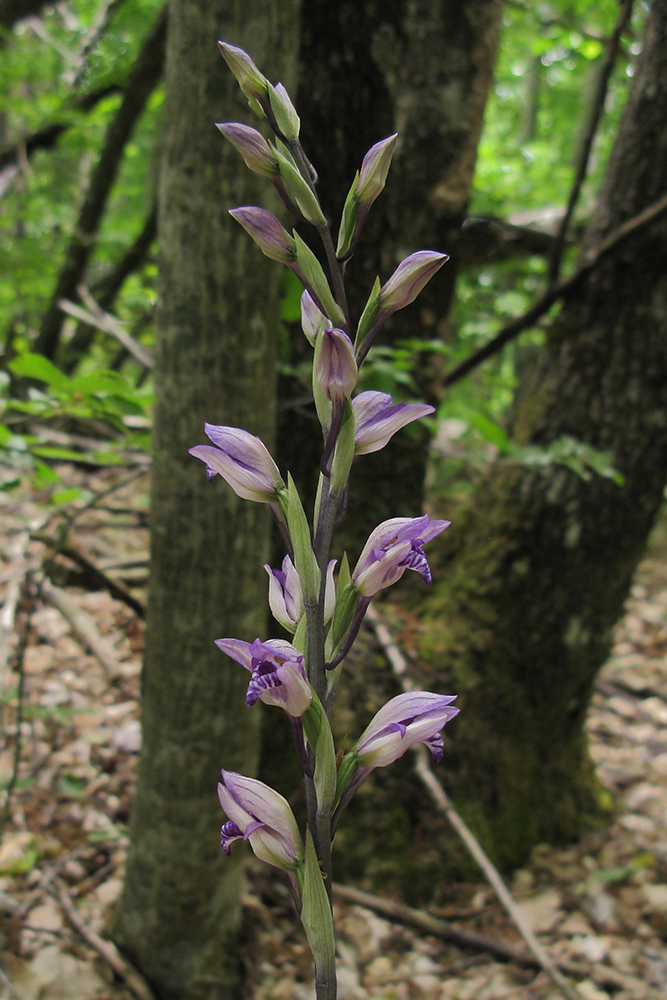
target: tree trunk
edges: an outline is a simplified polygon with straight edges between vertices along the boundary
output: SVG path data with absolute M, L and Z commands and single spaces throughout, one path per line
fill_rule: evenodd
M 333 6 L 328 0 L 303 0 L 299 103 L 304 147 L 320 173 L 320 197 L 336 232 L 341 209 L 355 174 L 369 146 L 396 131 L 400 135 L 386 189 L 372 209 L 359 247 L 347 270 L 352 315 L 358 320 L 376 275 L 385 281 L 406 254 L 419 249 L 437 249 L 453 255 L 412 308 L 397 314 L 385 330 L 388 342 L 403 338 L 447 338 L 449 309 L 454 286 L 457 236 L 466 213 L 486 97 L 491 83 L 500 25 L 500 0 L 442 0 L 436 4 L 427 0 L 342 0 Z M 391 516 L 421 513 L 428 435 L 415 425 L 397 436 L 390 447 L 359 462 L 354 469 L 348 517 L 339 538 L 339 547 L 358 548 L 374 525 Z M 321 450 L 317 423 L 288 408 L 279 422 L 279 451 L 297 479 L 315 490 L 315 467 Z M 439 369 L 425 353 L 415 367 L 416 396 L 437 403 L 440 395 Z
M 609 651 L 612 633 L 662 498 L 667 476 L 667 223 L 663 218 L 612 254 L 576 288 L 554 323 L 533 382 L 520 387 L 514 430 L 517 441 L 545 446 L 567 434 L 607 453 L 626 481 L 622 487 L 594 474 L 588 482 L 556 463 L 538 471 L 500 461 L 494 465 L 463 516 L 457 518 L 443 543 L 446 555 L 439 582 L 424 603 L 427 631 L 421 649 L 431 666 L 426 686 L 458 693 L 461 712 L 450 732 L 452 743 L 445 756 L 446 783 L 498 862 L 507 867 L 519 864 L 536 842 L 562 842 L 576 837 L 599 807 L 584 727 L 595 678 Z M 585 248 L 593 248 L 606 234 L 665 194 L 667 187 L 667 1 L 656 0 L 649 15 L 643 49 L 594 215 L 588 228 Z
M 279 268 L 265 258 L 227 214 L 228 207 L 265 199 L 265 189 L 215 129 L 214 122 L 251 117 L 216 47 L 218 37 L 247 48 L 266 74 L 292 85 L 298 22 L 296 1 L 252 0 L 232 6 L 224 0 L 172 0 L 168 19 L 166 124 L 159 196 L 160 284 L 155 380 L 156 405 L 151 524 L 151 582 L 143 682 L 143 744 L 124 891 L 114 937 L 148 978 L 159 996 L 191 1000 L 225 1000 L 238 994 L 239 960 L 235 942 L 239 924 L 242 851 L 229 861 L 220 852 L 218 831 L 223 819 L 215 794 L 221 766 L 251 774 L 256 763 L 258 715 L 245 711 L 243 671 L 219 653 L 212 640 L 222 635 L 252 640 L 265 632 L 266 581 L 262 566 L 267 554 L 270 515 L 263 505 L 239 500 L 220 479 L 208 484 L 202 465 L 188 455 L 188 447 L 204 441 L 203 421 L 244 427 L 272 444 L 274 418 Z

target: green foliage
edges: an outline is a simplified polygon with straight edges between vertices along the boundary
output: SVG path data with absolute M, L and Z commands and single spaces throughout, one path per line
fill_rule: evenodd
M 51 463 L 71 461 L 97 465 L 120 464 L 128 450 L 149 451 L 148 429 L 151 394 L 149 387 L 138 388 L 118 372 L 104 370 L 79 376 L 69 377 L 42 355 L 26 351 L 8 363 L 12 374 L 30 383 L 20 397 L 11 394 L 11 383 L 5 372 L 0 387 L 0 462 L 9 474 L 0 485 L 5 490 L 19 485 L 22 475 L 30 474 L 37 488 L 50 488 L 50 500 L 57 504 L 65 504 L 82 495 L 78 489 L 60 489 L 61 480 Z M 77 420 L 96 430 L 99 441 L 75 436 L 74 445 L 53 443 L 37 430 L 38 426 L 55 428 L 76 425 Z
M 67 126 L 54 147 L 36 151 L 28 161 L 24 152 L 19 152 L 19 171 L 3 177 L 7 184 L 0 208 L 0 254 L 4 265 L 0 274 L 0 344 L 10 331 L 32 337 L 50 299 L 78 211 L 81 198 L 104 141 L 105 131 L 123 96 L 118 92 L 110 94 L 88 111 L 77 110 L 77 102 L 107 87 L 123 85 L 146 32 L 161 7 L 161 0 L 146 0 L 120 5 L 88 51 L 87 34 L 100 9 L 99 0 L 74 0 L 66 6 L 45 7 L 40 34 L 24 22 L 18 24 L 2 50 L 0 62 L 0 114 L 4 118 L 4 148 L 17 144 L 20 151 L 36 131 L 57 123 Z M 156 91 L 125 152 L 122 167 L 99 235 L 87 280 L 92 287 L 132 242 L 142 227 L 155 184 L 154 153 L 160 128 L 163 94 Z M 116 310 L 122 318 L 135 320 L 138 308 L 123 295 Z M 155 275 L 144 274 L 141 283 L 152 290 Z

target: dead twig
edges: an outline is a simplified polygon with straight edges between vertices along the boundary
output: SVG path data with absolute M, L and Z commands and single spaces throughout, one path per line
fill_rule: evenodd
M 150 351 L 132 337 L 124 328 L 118 319 L 102 309 L 85 286 L 80 285 L 77 290 L 87 308 L 79 306 L 67 299 L 61 299 L 58 303 L 59 308 L 66 313 L 83 322 L 115 337 L 130 354 L 146 368 L 153 369 L 154 365 L 154 360 Z
M 141 618 L 145 618 L 145 609 L 143 603 L 136 598 L 121 584 L 114 580 L 79 551 L 71 546 L 61 542 L 49 535 L 41 532 L 31 532 L 30 538 L 51 548 L 77 565 L 86 572 L 92 583 L 109 592 L 111 596 L 124 603 L 129 607 Z
M 18 777 L 21 752 L 21 727 L 23 719 L 23 709 L 25 685 L 25 656 L 27 648 L 31 624 L 36 601 L 41 591 L 42 583 L 34 585 L 32 576 L 29 572 L 25 578 L 25 591 L 28 598 L 28 604 L 24 626 L 20 634 L 16 657 L 16 664 L 15 668 L 18 675 L 16 718 L 16 732 L 11 775 L 7 785 L 4 804 L 0 818 L 0 839 L 2 838 L 9 816 L 11 799 Z
M 71 899 L 63 883 L 59 879 L 48 891 L 58 902 L 64 914 L 72 926 L 83 939 L 103 958 L 118 977 L 122 979 L 137 1000 L 155 1000 L 154 995 L 148 984 L 141 974 L 123 957 L 113 943 L 102 938 L 88 926 L 83 920 Z
M 123 675 L 122 665 L 115 655 L 108 641 L 101 636 L 92 618 L 71 599 L 64 590 L 44 581 L 42 588 L 42 594 L 45 600 L 58 610 L 67 621 L 74 632 L 84 645 L 98 661 L 102 667 L 108 680 L 113 682 Z
M 568 1000 L 581 1000 L 580 996 L 561 974 L 524 919 L 499 873 L 463 820 L 458 814 L 430 768 L 425 747 L 420 743 L 414 749 L 416 753 L 415 771 L 427 789 L 440 812 L 445 816 L 462 840 L 468 851 L 478 864 L 523 938 L 530 951 L 539 965 Z M 378 612 L 371 606 L 367 613 L 367 617 L 396 675 L 405 691 L 413 690 L 414 686 L 407 675 L 407 664 L 403 655 L 393 640 L 386 626 L 378 630 L 381 620 Z

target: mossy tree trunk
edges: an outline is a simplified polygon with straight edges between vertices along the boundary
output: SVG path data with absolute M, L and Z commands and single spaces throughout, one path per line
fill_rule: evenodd
M 336 233 L 344 199 L 367 150 L 378 140 L 398 131 L 399 139 L 385 191 L 373 206 L 358 250 L 347 268 L 352 316 L 359 316 L 377 274 L 384 282 L 404 257 L 417 249 L 436 249 L 453 256 L 412 307 L 396 315 L 385 330 L 388 342 L 403 338 L 447 338 L 449 308 L 454 287 L 457 237 L 466 212 L 486 98 L 491 84 L 500 26 L 500 0 L 442 0 L 436 4 L 427 0 L 303 0 L 299 103 L 304 147 L 319 171 L 320 198 Z M 372 527 L 388 517 L 421 513 L 428 435 L 415 426 L 397 435 L 391 449 L 369 456 L 354 468 L 348 517 L 339 539 L 339 547 L 362 545 Z M 278 449 L 297 479 L 314 491 L 316 466 L 321 448 L 317 423 L 299 409 L 285 409 L 279 418 Z M 426 353 L 415 365 L 416 396 L 438 403 L 440 363 L 433 365 Z
M 214 122 L 252 118 L 216 48 L 219 37 L 247 48 L 268 76 L 293 84 L 299 5 L 291 0 L 247 0 L 241 5 L 219 0 L 171 0 L 168 31 L 165 130 L 159 199 L 160 285 L 155 381 L 156 403 L 151 519 L 151 576 L 142 706 L 143 742 L 124 892 L 115 926 L 115 938 L 150 981 L 159 996 L 181 1000 L 225 1000 L 238 994 L 240 965 L 237 947 L 242 850 L 226 861 L 219 850 L 219 829 L 223 819 L 215 792 L 221 766 L 251 774 L 257 760 L 258 716 L 244 710 L 245 673 L 218 651 L 212 640 L 223 635 L 251 640 L 265 632 L 266 582 L 261 563 L 266 559 L 270 525 L 266 507 L 238 499 L 220 479 L 208 484 L 201 463 L 188 456 L 188 447 L 204 441 L 203 421 L 244 427 L 273 444 L 279 268 L 267 260 L 227 214 L 229 206 L 258 203 L 265 191 L 215 129 Z
M 626 481 L 622 487 L 595 475 L 587 482 L 559 464 L 537 471 L 498 461 L 477 491 L 465 515 L 458 517 L 444 539 L 445 559 L 435 575 L 439 581 L 423 604 L 427 628 L 422 650 L 431 666 L 426 682 L 436 690 L 458 692 L 461 713 L 452 727 L 445 761 L 447 785 L 501 865 L 517 865 L 535 843 L 575 838 L 596 808 L 595 786 L 584 727 L 595 678 L 609 651 L 612 633 L 664 493 L 667 467 L 667 223 L 664 217 L 620 248 L 575 289 L 553 326 L 534 377 L 520 389 L 514 429 L 517 441 L 545 446 L 567 434 L 607 453 Z M 666 193 L 667 181 L 667 1 L 657 0 L 650 11 L 642 53 L 594 215 L 587 230 L 585 250 L 593 247 L 607 234 Z

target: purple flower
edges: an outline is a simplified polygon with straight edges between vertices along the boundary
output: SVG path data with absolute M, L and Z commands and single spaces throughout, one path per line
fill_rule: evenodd
M 268 564 L 263 565 L 269 576 L 269 605 L 274 618 L 288 631 L 294 633 L 304 613 L 303 595 L 300 579 L 289 556 L 285 556 L 281 570 L 272 569 Z M 336 560 L 331 560 L 328 566 L 325 591 L 324 624 L 329 621 L 333 613 L 336 597 L 333 576 Z
M 358 372 L 354 347 L 349 337 L 340 329 L 324 329 L 318 339 L 315 361 L 315 376 L 326 397 L 331 401 L 343 401 L 349 398 L 357 382 Z
M 222 782 L 218 784 L 218 793 L 221 806 L 229 819 L 221 828 L 221 845 L 224 852 L 229 856 L 231 843 L 238 839 L 248 840 L 256 856 L 269 864 L 293 872 L 302 862 L 304 855 L 303 845 L 296 821 L 287 800 L 281 795 L 263 783 L 234 772 L 222 770 Z
M 424 404 L 392 403 L 392 397 L 388 394 L 375 391 L 366 391 L 361 393 L 351 401 L 355 420 L 355 454 L 359 455 L 371 453 L 381 449 L 398 430 L 407 424 L 421 417 L 434 412 L 434 407 Z
M 407 749 L 418 742 L 425 742 L 437 764 L 442 758 L 444 745 L 441 731 L 445 724 L 458 714 L 459 710 L 451 705 L 456 697 L 421 691 L 413 691 L 396 696 L 381 708 L 359 739 L 354 749 L 359 765 L 366 773 L 376 767 L 388 765 L 404 754 Z
M 273 149 L 260 133 L 255 129 L 240 123 L 221 123 L 216 126 L 227 140 L 239 151 L 249 169 L 263 176 L 273 178 L 279 173 L 279 166 L 277 158 Z
M 301 297 L 301 323 L 302 329 L 309 343 L 314 347 L 317 338 L 324 328 L 331 325 L 330 321 L 323 314 L 313 300 L 309 292 L 305 289 Z
M 304 664 L 304 656 L 288 641 L 276 639 L 263 642 L 258 639 L 251 644 L 242 640 L 230 638 L 217 639 L 215 645 L 250 672 L 252 676 L 247 690 L 246 703 L 250 708 L 259 699 L 265 703 L 283 708 L 293 718 L 301 717 L 311 704 L 312 694 Z
M 407 568 L 419 572 L 427 583 L 431 583 L 431 573 L 423 549 L 424 545 L 448 527 L 451 522 L 443 520 L 430 520 L 428 514 L 418 518 L 395 518 L 387 520 L 374 529 L 362 551 L 353 574 L 352 581 L 357 591 L 363 596 L 369 598 L 401 578 Z
M 268 94 L 270 85 L 268 81 L 256 66 L 248 54 L 242 49 L 219 40 L 218 45 L 221 53 L 231 71 L 237 80 L 242 91 L 248 99 L 257 99 L 265 98 Z
M 355 190 L 356 196 L 360 204 L 369 208 L 383 190 L 393 155 L 398 135 L 394 134 L 373 145 L 364 157 Z
M 240 497 L 253 501 L 270 503 L 275 500 L 277 492 L 284 487 L 280 472 L 265 446 L 259 438 L 242 429 L 205 423 L 205 432 L 215 446 L 199 445 L 189 449 L 189 453 L 206 463 L 209 480 L 217 474 L 221 475 Z
M 389 279 L 381 289 L 379 294 L 380 312 L 385 317 L 413 302 L 430 279 L 449 258 L 447 254 L 425 250 L 413 253 L 403 260 Z
M 296 260 L 296 244 L 273 214 L 267 210 L 254 206 L 244 206 L 229 211 L 230 215 L 242 226 L 255 241 L 266 256 L 283 264 L 290 265 Z

